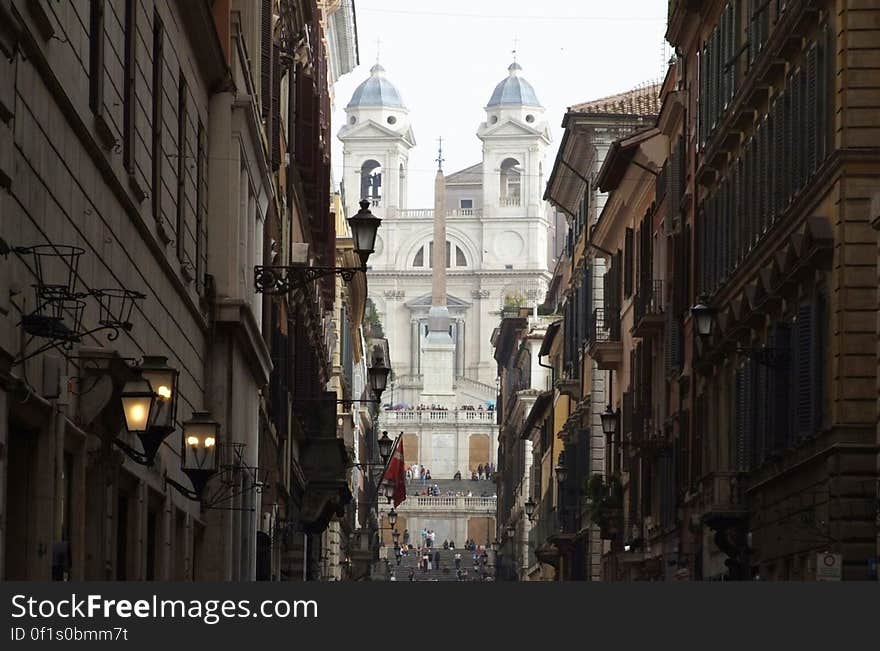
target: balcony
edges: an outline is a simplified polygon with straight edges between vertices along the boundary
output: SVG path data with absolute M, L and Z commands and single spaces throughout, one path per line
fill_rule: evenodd
M 634 324 L 631 332 L 634 337 L 646 338 L 658 335 L 663 331 L 665 322 L 663 284 L 661 280 L 654 280 L 641 287 L 634 300 Z
M 444 496 L 408 496 L 395 511 L 404 514 L 455 514 L 459 513 L 474 514 L 474 513 L 495 515 L 497 508 L 497 497 Z M 390 510 L 390 505 L 380 503 L 380 512 L 384 513 Z
M 595 360 L 600 370 L 618 370 L 622 362 L 623 352 L 619 314 L 606 315 L 605 310 L 599 307 L 593 312 L 593 317 L 588 326 L 588 355 Z
M 748 519 L 748 510 L 744 498 L 744 489 L 741 473 L 730 471 L 717 471 L 704 478 L 702 484 L 705 506 L 701 520 L 712 529 L 724 528 L 731 523 Z
M 393 424 L 433 424 L 438 423 L 461 424 L 496 424 L 496 412 L 492 410 L 466 409 L 451 410 L 413 409 L 403 410 L 385 410 L 380 417 L 382 423 Z

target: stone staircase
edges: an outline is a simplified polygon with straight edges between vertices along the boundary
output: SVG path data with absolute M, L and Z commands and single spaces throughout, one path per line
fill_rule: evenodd
M 476 580 L 480 573 L 474 571 L 473 553 L 462 548 L 454 550 L 445 550 L 441 548 L 439 551 L 440 555 L 440 567 L 434 567 L 425 573 L 419 567 L 419 555 L 417 549 L 410 550 L 409 554 L 402 557 L 400 565 L 397 565 L 393 550 L 389 550 L 391 572 L 395 575 L 397 581 L 408 581 L 409 571 L 412 567 L 415 573 L 413 580 L 421 582 L 430 581 L 457 581 L 457 576 L 454 558 L 456 553 L 461 553 L 461 568 L 468 571 L 467 576 L 461 580 L 467 581 Z

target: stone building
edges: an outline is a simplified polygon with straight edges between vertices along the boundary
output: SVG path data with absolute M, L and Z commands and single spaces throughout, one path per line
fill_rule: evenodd
M 314 577 L 321 532 L 349 498 L 344 455 L 338 455 L 338 482 L 328 491 L 310 462 L 321 434 L 310 410 L 292 399 L 330 380 L 325 315 L 333 310 L 335 284 L 271 299 L 255 291 L 254 266 L 290 262 L 294 243 L 308 243 L 316 260 L 334 263 L 337 251 L 330 211 L 328 82 L 322 5 L 287 1 L 187 3 L 146 0 L 37 3 L 3 0 L 0 9 L 0 231 L 6 256 L 0 260 L 0 575 L 4 579 L 202 580 L 302 579 Z M 176 392 L 154 394 L 157 405 L 175 395 L 178 410 L 151 466 L 138 438 L 127 432 L 120 399 L 140 360 L 147 363 L 161 356 L 179 373 Z M 181 424 L 203 409 L 219 423 L 218 468 L 199 501 L 183 468 Z
M 564 136 L 545 191 L 545 198 L 565 214 L 569 224 L 565 250 L 560 258 L 547 299 L 547 310 L 559 311 L 561 325 L 548 340 L 549 363 L 556 367 L 553 428 L 562 442 L 546 472 L 557 467 L 561 452 L 570 471 L 560 493 L 553 495 L 556 478 L 545 487 L 543 501 L 537 500 L 536 526 L 531 534 L 544 562 L 552 561 L 560 577 L 599 581 L 604 544 L 598 527 L 591 524 L 580 490 L 590 476 L 606 474 L 606 443 L 600 416 L 608 403 L 607 371 L 619 362 L 620 323 L 614 316 L 612 287 L 605 287 L 606 271 L 614 266 L 616 251 L 596 244 L 593 237 L 608 197 L 595 179 L 619 140 L 652 124 L 659 109 L 658 85 L 650 84 L 630 91 L 572 106 L 563 118 Z M 566 538 L 558 535 L 564 524 Z M 624 255 L 633 257 L 629 247 Z
M 347 122 L 338 134 L 343 143 L 346 197 L 351 208 L 360 198 L 369 198 L 374 212 L 384 219 L 369 275 L 371 304 L 383 325 L 395 364 L 395 376 L 388 400 L 390 408 L 380 414 L 380 428 L 402 433 L 407 464 L 430 469 L 434 479 L 450 479 L 459 471 L 467 480 L 473 470 L 496 461 L 497 425 L 494 411 L 497 367 L 489 340 L 504 304 L 535 308 L 546 288 L 553 235 L 547 208 L 541 197 L 546 147 L 551 143 L 543 109 L 531 85 L 522 77 L 520 64 L 514 63 L 494 90 L 485 109 L 486 118 L 476 131 L 483 148 L 483 162 L 442 177 L 435 191 L 435 209 L 408 207 L 408 153 L 416 144 L 410 116 L 401 95 L 378 63 L 371 69 L 370 76 L 354 92 L 346 108 Z M 442 539 L 447 533 L 460 541 L 470 537 L 484 542 L 495 538 L 495 525 L 486 526 L 482 506 L 467 526 L 467 512 L 449 518 L 430 511 L 424 517 L 401 511 L 401 521 L 432 523 Z M 432 281 L 445 268 L 444 308 L 448 311 L 449 331 L 442 340 L 431 331 L 431 312 L 435 308 Z M 445 242 L 445 266 L 432 265 L 437 241 Z M 435 228 L 442 217 L 445 234 L 439 239 Z M 475 497 L 495 490 L 484 485 Z

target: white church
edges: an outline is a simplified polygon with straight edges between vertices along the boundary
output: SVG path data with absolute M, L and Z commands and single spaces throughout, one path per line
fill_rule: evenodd
M 410 208 L 407 201 L 409 151 L 417 145 L 405 103 L 379 63 L 370 70 L 370 77 L 357 87 L 346 109 L 346 123 L 337 135 L 343 143 L 345 210 L 354 215 L 362 198 L 370 199 L 373 213 L 383 220 L 368 276 L 370 297 L 388 340 L 394 373 L 393 383 L 384 396 L 395 408 L 381 411 L 380 428 L 395 434 L 403 431 L 406 462 L 430 469 L 433 480 L 450 480 L 459 471 L 464 478 L 459 491 L 473 495 L 459 499 L 410 497 L 400 506 L 398 530 L 435 528 L 439 539 L 494 538 L 494 483 L 467 481 L 478 466 L 496 462 L 497 428 L 494 406 L 497 370 L 490 339 L 504 306 L 535 307 L 543 300 L 550 277 L 551 222 L 543 198 L 545 158 L 551 138 L 542 107 L 532 86 L 521 76 L 522 66 L 514 62 L 492 93 L 476 135 L 482 141 L 483 161 L 445 177 L 441 169 L 436 175 L 434 208 Z M 433 261 L 436 241 L 445 241 L 445 264 L 436 269 Z M 443 482 L 444 489 L 455 489 L 457 483 Z

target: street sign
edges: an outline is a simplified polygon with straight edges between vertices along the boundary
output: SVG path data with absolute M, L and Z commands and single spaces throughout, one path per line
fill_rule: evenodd
M 842 554 L 830 553 L 817 553 L 816 568 L 816 581 L 842 581 Z

